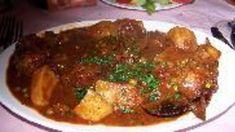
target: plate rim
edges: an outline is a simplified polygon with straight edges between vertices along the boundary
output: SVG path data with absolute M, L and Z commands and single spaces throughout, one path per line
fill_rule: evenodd
M 113 0 L 101 0 L 103 3 L 116 7 L 123 9 L 136 10 L 142 11 L 146 11 L 147 10 L 141 7 L 142 6 L 137 6 L 125 4 L 122 4 L 113 2 Z M 156 7 L 155 12 L 158 11 L 166 10 L 176 8 L 186 4 L 190 4 L 188 3 L 178 3 L 174 2 L 174 3 L 167 5 L 160 5 L 159 3 L 155 3 Z

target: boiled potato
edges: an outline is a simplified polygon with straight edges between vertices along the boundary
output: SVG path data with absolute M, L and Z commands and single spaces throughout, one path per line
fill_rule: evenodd
M 197 49 L 197 45 L 196 38 L 193 32 L 190 30 L 184 27 L 181 27 L 177 26 L 168 31 L 167 35 L 174 43 L 177 48 L 187 51 L 195 51 Z
M 114 84 L 107 81 L 98 80 L 96 83 L 95 88 L 96 92 L 102 96 L 106 101 L 112 104 L 115 102 L 116 98 L 116 97 L 118 94 L 118 92 L 114 85 L 111 84 Z
M 49 100 L 54 89 L 58 81 L 58 80 L 55 74 L 49 67 L 45 65 L 34 72 L 32 77 L 31 88 L 31 99 L 34 105 L 39 106 L 45 106 L 49 104 Z
M 95 92 L 91 90 L 88 90 L 87 94 L 85 96 L 79 104 L 75 107 L 74 112 L 79 116 L 82 118 L 87 120 L 96 122 L 102 119 L 107 116 L 113 112 L 112 105 L 110 104 L 106 101 L 98 94 Z
M 207 49 L 206 50 L 209 55 L 215 60 L 218 60 L 219 58 L 221 53 L 220 52 L 220 51 L 215 48 L 210 44 L 207 44 Z
M 115 110 L 123 107 L 127 108 L 131 108 L 139 105 L 142 101 L 142 100 L 139 94 L 138 93 L 137 89 L 132 85 L 128 84 L 122 84 L 105 81 L 99 80 L 96 83 L 95 89 L 97 93 L 101 95 L 105 100 L 113 105 Z

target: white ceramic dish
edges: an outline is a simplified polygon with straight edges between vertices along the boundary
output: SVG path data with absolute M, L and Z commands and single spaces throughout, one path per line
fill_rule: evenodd
M 125 9 L 136 10 L 144 11 L 147 10 L 143 8 L 143 7 L 135 5 L 126 4 L 122 4 L 115 2 L 117 0 L 102 0 L 103 2 L 109 5 L 110 5 L 121 8 Z M 161 5 L 158 3 L 155 4 L 156 8 L 156 11 L 165 10 L 175 8 L 180 6 L 184 4 L 180 3 L 174 3 L 166 5 Z
M 197 118 L 191 113 L 183 116 L 174 121 L 162 123 L 154 125 L 147 126 L 129 127 L 116 127 L 100 125 L 85 125 L 73 124 L 62 122 L 58 122 L 44 117 L 34 110 L 28 107 L 21 104 L 11 93 L 8 88 L 6 84 L 6 70 L 8 66 L 9 57 L 14 51 L 16 45 L 12 45 L 12 46 L 5 50 L 0 56 L 0 91 L 0 101 L 13 112 L 22 117 L 30 121 L 46 127 L 58 130 L 65 131 L 113 131 L 129 131 L 127 132 L 136 131 L 170 131 L 177 130 L 194 127 L 203 124 L 208 121 L 202 121 Z M 206 112 L 207 120 L 209 121 L 225 112 L 235 101 L 235 85 L 234 81 L 235 75 L 235 68 L 234 70 L 235 62 L 235 52 L 228 47 L 220 41 L 202 32 L 192 29 L 196 35 L 198 43 L 204 43 L 206 38 L 209 38 L 213 45 L 222 52 L 221 56 L 219 60 L 219 78 L 218 76 L 219 90 L 214 95 L 210 104 L 207 108 L 207 114 Z M 176 25 L 168 23 L 156 21 L 143 21 L 146 29 L 149 30 L 157 30 L 165 32 Z M 99 21 L 83 21 L 85 22 L 80 22 L 68 24 L 53 28 L 48 30 L 52 30 L 58 32 L 62 30 L 66 30 L 71 28 L 76 27 L 88 26 Z

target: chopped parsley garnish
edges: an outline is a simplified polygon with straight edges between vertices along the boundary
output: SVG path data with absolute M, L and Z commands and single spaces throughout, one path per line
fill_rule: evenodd
M 144 74 L 144 75 L 139 77 L 138 79 L 142 81 L 147 84 L 147 85 L 150 89 L 154 89 L 159 86 L 160 82 L 160 80 L 156 78 L 151 74 Z
M 131 79 L 133 75 L 132 74 L 132 70 L 131 72 L 127 64 L 117 64 L 112 73 L 109 77 L 109 79 L 110 81 L 119 82 L 127 81 Z
M 111 64 L 113 60 L 113 56 L 108 56 L 102 57 L 94 56 L 92 57 L 85 57 L 80 59 L 80 62 L 83 63 L 92 63 L 100 65 L 109 64 Z
M 79 102 L 83 99 L 87 92 L 87 88 L 85 88 L 77 87 L 75 90 L 75 96 L 77 101 Z
M 134 113 L 134 110 L 130 108 L 125 107 L 121 107 L 119 108 L 122 113 L 131 114 L 129 113 Z
M 127 81 L 131 79 L 135 79 L 144 83 L 151 89 L 154 89 L 158 87 L 160 83 L 160 80 L 154 76 L 154 75 L 150 73 L 153 68 L 154 68 L 154 64 L 151 62 L 145 62 L 141 64 L 139 63 L 138 63 L 135 65 L 121 64 L 117 64 L 113 71 L 109 76 L 109 80 L 115 82 L 123 82 Z
M 181 98 L 181 93 L 177 92 L 175 93 L 175 97 L 177 100 Z
M 149 101 L 153 102 L 159 100 L 160 98 L 161 93 L 160 92 L 158 89 L 153 89 L 153 91 L 152 89 L 148 95 L 148 97 Z
M 154 94 L 150 94 L 149 99 L 151 101 L 157 101 L 159 99 L 159 95 L 155 93 Z

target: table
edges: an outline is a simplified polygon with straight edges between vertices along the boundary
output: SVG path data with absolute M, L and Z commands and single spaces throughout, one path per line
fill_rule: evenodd
M 86 20 L 105 19 L 131 18 L 136 19 L 153 20 L 157 20 L 180 24 L 183 25 L 198 29 L 205 32 L 210 33 L 210 27 L 215 23 L 222 20 L 232 20 L 235 16 L 235 7 L 229 5 L 222 0 L 197 0 L 192 4 L 184 6 L 170 10 L 160 11 L 155 13 L 150 16 L 146 12 L 122 9 L 110 6 L 102 2 L 98 1 L 97 6 L 75 8 L 61 11 L 53 12 L 49 12 L 45 10 L 35 7 L 27 3 L 26 0 L 20 1 L 15 1 L 15 6 L 11 12 L 18 15 L 17 16 L 23 20 L 24 24 L 24 34 L 27 34 L 63 24 L 71 22 Z M 47 129 L 28 122 L 12 113 L 4 107 L 0 105 L 0 119 L 1 127 L 0 131 L 9 132 L 19 131 L 28 132 L 34 131 L 35 132 L 39 132 L 52 131 L 49 129 Z M 192 131 L 235 131 L 235 124 L 234 126 L 235 118 L 235 106 L 233 107 L 231 106 L 224 114 L 212 122 L 206 124 L 195 129 L 189 130 Z

